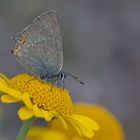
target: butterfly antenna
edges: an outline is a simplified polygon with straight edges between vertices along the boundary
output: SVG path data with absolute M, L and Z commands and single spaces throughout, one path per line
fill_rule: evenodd
M 81 84 L 84 84 L 84 82 L 83 82 L 78 79 L 79 78 L 69 73 L 65 73 L 74 79 Z

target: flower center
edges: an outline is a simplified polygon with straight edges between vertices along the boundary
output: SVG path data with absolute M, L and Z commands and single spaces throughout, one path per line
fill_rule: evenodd
M 19 75 L 18 75 L 8 81 L 9 86 L 14 89 L 19 91 L 19 92 L 23 93 L 27 92 L 30 95 L 32 104 L 34 104 L 38 106 L 38 107 L 48 111 L 55 111 L 61 114 L 62 115 L 70 115 L 72 112 L 73 108 L 71 99 L 67 90 L 63 90 L 52 84 L 47 82 L 42 81 L 38 79 L 34 78 L 30 75 L 26 74 L 21 74 Z

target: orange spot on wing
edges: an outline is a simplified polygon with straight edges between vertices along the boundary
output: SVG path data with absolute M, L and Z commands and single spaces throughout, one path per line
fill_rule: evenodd
M 22 48 L 24 44 L 26 41 L 27 37 L 23 36 L 21 36 L 17 41 L 17 45 L 14 49 L 13 47 L 12 53 L 15 55 L 17 55 Z
M 18 41 L 19 45 L 21 45 L 22 46 L 25 42 L 27 38 L 28 37 L 22 36 L 21 36 Z

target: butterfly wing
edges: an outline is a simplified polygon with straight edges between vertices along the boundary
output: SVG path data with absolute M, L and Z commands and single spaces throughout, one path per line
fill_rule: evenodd
M 55 12 L 51 11 L 42 14 L 37 18 L 28 26 L 25 28 L 21 34 L 20 40 L 23 42 L 19 41 L 18 41 L 15 50 L 16 48 L 17 53 L 16 54 L 18 61 L 32 74 L 42 75 L 47 73 L 50 75 L 54 75 L 60 72 L 62 68 L 63 64 L 63 57 L 62 42 L 59 23 L 58 18 Z

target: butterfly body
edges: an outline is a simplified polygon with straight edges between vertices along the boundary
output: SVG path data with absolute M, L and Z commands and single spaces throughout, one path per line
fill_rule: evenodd
M 64 81 L 64 80 L 67 76 L 67 74 L 65 72 L 61 71 L 59 73 L 55 75 L 48 74 L 41 76 L 40 74 L 40 79 L 44 80 L 45 81 L 55 83 L 55 82 Z

